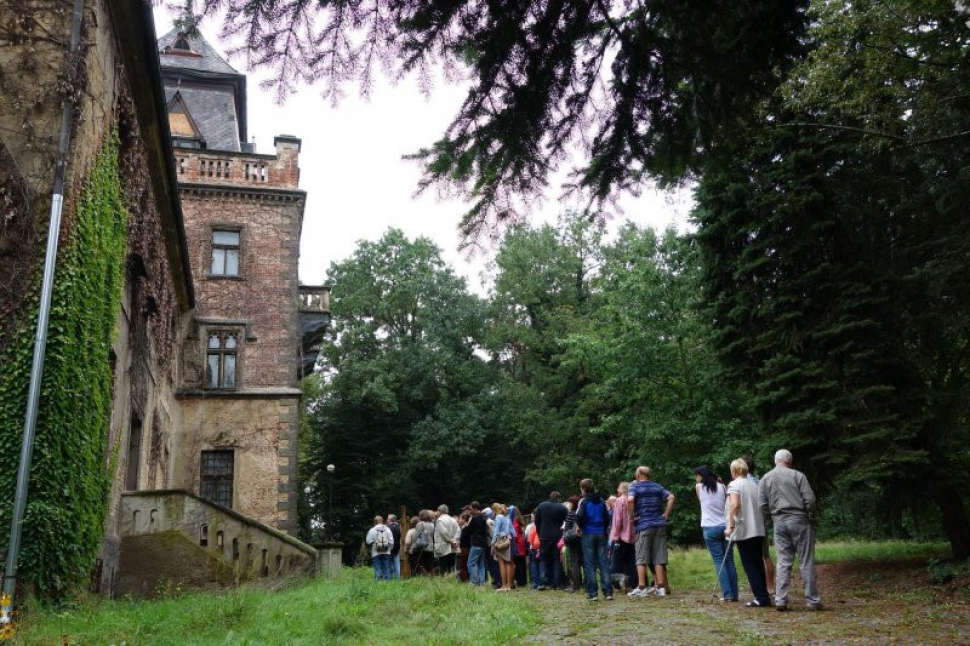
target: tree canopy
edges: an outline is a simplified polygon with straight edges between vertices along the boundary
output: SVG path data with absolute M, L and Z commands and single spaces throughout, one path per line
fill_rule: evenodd
M 945 0 L 709 2 L 605 0 L 563 1 L 202 0 L 188 5 L 203 14 L 225 9 L 226 33 L 240 38 L 250 62 L 275 69 L 281 97 L 302 81 L 321 84 L 325 95 L 336 99 L 350 82 L 368 90 L 379 67 L 396 77 L 413 72 L 426 81 L 435 65 L 469 82 L 468 96 L 439 140 L 412 155 L 424 168 L 423 184 L 455 190 L 472 204 L 460 227 L 468 243 L 497 223 L 514 223 L 565 160 L 578 159 L 567 188 L 602 205 L 619 191 L 635 192 L 647 182 L 696 181 L 696 288 L 707 341 L 702 352 L 693 351 L 691 327 L 657 310 L 627 310 L 597 280 L 631 292 L 652 287 L 583 273 L 586 260 L 614 268 L 609 253 L 565 261 L 566 231 L 513 230 L 499 255 L 504 266 L 490 310 L 495 325 L 480 343 L 496 355 L 489 367 L 522 383 L 556 424 L 547 441 L 585 447 L 586 433 L 601 433 L 607 445 L 624 425 L 664 426 L 648 416 L 680 407 L 723 424 L 736 392 L 766 443 L 784 444 L 808 454 L 806 469 L 822 490 L 874 494 L 890 508 L 912 491 L 927 493 L 958 556 L 970 556 L 970 524 L 962 479 L 970 464 L 970 399 L 968 395 L 968 237 L 965 205 L 970 202 L 970 14 L 965 4 Z M 637 378 L 606 387 L 592 375 L 642 368 L 619 360 L 637 353 L 664 359 L 665 377 L 650 372 L 650 387 L 630 396 Z M 652 345 L 617 323 L 633 315 L 644 325 L 665 321 Z M 630 271 L 657 261 L 648 244 Z M 614 347 L 597 333 L 609 328 L 628 344 Z M 611 408 L 608 399 L 625 389 L 629 396 Z M 933 486 L 917 487 L 930 469 Z M 679 426 L 673 440 L 690 441 Z

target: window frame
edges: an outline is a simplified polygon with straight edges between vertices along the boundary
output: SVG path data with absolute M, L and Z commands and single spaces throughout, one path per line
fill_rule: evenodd
M 209 449 L 200 451 L 200 463 L 199 496 L 205 500 L 230 509 L 233 508 L 235 489 L 234 483 L 235 477 L 235 451 L 231 449 Z M 215 461 L 220 456 L 228 456 L 229 473 L 206 474 L 207 457 L 211 457 Z M 230 504 L 226 505 L 220 501 L 219 483 L 228 483 L 228 499 Z M 206 495 L 207 484 L 214 488 L 214 493 L 211 497 Z M 209 464 L 211 470 L 217 469 L 220 465 Z M 224 463 L 220 468 L 225 469 Z
M 243 334 L 241 330 L 233 328 L 223 328 L 209 328 L 205 330 L 203 348 L 204 356 L 203 379 L 203 386 L 205 390 L 216 391 L 233 391 L 239 389 L 240 379 L 240 353 Z M 233 384 L 229 386 L 224 385 L 226 357 L 233 357 Z M 210 356 L 216 356 L 218 369 L 215 386 L 210 385 L 210 368 L 209 364 Z M 219 348 L 210 348 L 210 342 L 213 336 L 219 336 Z M 226 340 L 231 337 L 235 340 L 235 347 L 231 348 L 226 347 Z
M 210 227 L 208 254 L 208 260 L 205 277 L 210 279 L 225 280 L 244 280 L 243 268 L 244 246 L 244 228 L 238 225 L 214 223 Z M 214 273 L 213 268 L 217 249 L 224 252 L 235 251 L 237 255 L 237 265 L 235 274 L 223 273 Z M 235 233 L 239 238 L 236 246 L 215 242 L 216 233 Z M 225 254 L 223 260 L 223 271 L 226 270 L 227 262 Z

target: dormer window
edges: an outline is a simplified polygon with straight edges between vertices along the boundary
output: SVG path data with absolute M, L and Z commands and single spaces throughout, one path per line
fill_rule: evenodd
M 173 49 L 191 52 L 192 50 L 187 37 L 183 34 L 179 34 L 176 39 L 171 46 Z

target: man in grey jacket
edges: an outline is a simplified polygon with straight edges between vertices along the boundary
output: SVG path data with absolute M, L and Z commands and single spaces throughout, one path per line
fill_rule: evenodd
M 822 608 L 816 585 L 815 554 L 815 530 L 814 526 L 816 499 L 813 491 L 804 474 L 791 468 L 792 454 L 783 448 L 775 453 L 775 468 L 763 476 L 759 485 L 759 503 L 762 514 L 774 524 L 774 543 L 777 555 L 775 604 L 778 611 L 787 610 L 792 568 L 796 552 L 800 560 L 800 572 L 805 586 L 805 598 L 809 609 L 816 610 Z

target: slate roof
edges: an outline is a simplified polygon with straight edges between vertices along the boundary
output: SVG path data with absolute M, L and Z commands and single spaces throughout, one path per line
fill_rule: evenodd
M 200 87 L 194 84 L 183 83 L 179 85 L 177 81 L 165 78 L 165 102 L 169 103 L 177 90 L 179 92 L 190 115 L 209 149 L 229 151 L 240 151 L 240 144 L 234 91 L 232 86 L 216 86 Z
M 174 29 L 158 39 L 157 44 L 165 89 L 165 101 L 170 102 L 176 91 L 180 92 L 187 110 L 209 149 L 228 151 L 241 151 L 241 138 L 246 137 L 245 110 L 245 76 L 239 73 L 199 34 L 187 38 L 191 51 L 200 55 L 166 54 L 165 49 L 173 44 L 181 34 Z
M 190 56 L 175 54 L 166 54 L 164 50 L 173 44 L 180 32 L 174 29 L 158 39 L 158 45 L 161 67 L 189 69 L 207 72 L 230 74 L 240 74 L 199 34 L 187 38 L 192 50 L 201 56 Z

